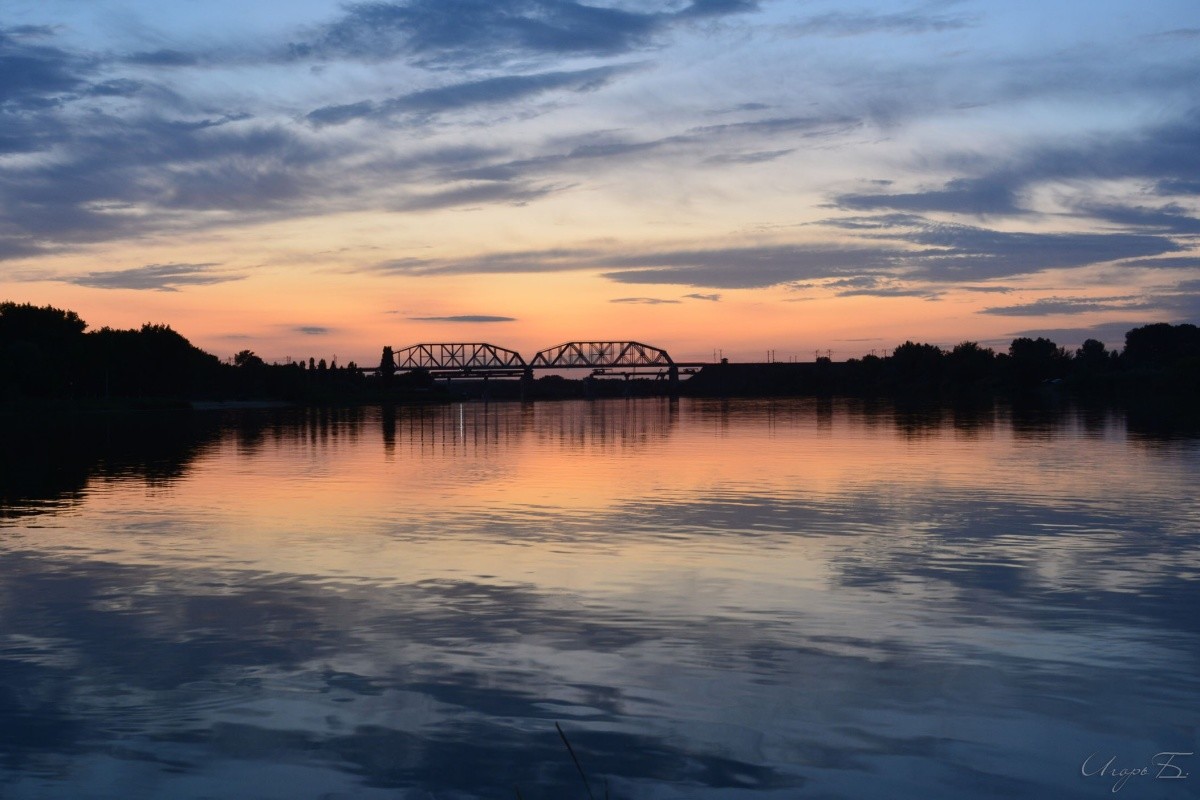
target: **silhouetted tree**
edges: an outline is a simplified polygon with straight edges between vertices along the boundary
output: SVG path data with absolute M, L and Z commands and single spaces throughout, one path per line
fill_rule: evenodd
M 893 350 L 890 363 L 899 384 L 909 388 L 936 389 L 941 381 L 943 353 L 939 347 L 931 344 L 907 341 Z
M 1103 343 L 1095 339 L 1089 338 L 1083 342 L 1082 346 L 1076 351 L 1076 359 L 1081 362 L 1089 364 L 1096 364 L 1108 360 L 1108 351 Z
M 49 396 L 72 392 L 83 349 L 83 333 L 87 325 L 75 312 L 58 309 L 50 306 L 39 307 L 26 303 L 2 302 L 0 306 L 0 372 L 7 395 Z
M 982 347 L 974 341 L 964 341 L 954 347 L 946 357 L 947 367 L 951 380 L 958 385 L 971 385 L 983 380 L 991 375 L 994 369 L 995 355 L 993 349 Z
M 1167 323 L 1157 323 L 1133 329 L 1126 333 L 1124 350 L 1121 358 L 1127 367 L 1165 367 L 1189 358 L 1200 358 L 1200 329 L 1191 324 L 1172 325 Z
M 1009 348 L 1010 364 L 1016 384 L 1025 386 L 1043 381 L 1061 378 L 1065 375 L 1070 359 L 1066 351 L 1051 340 L 1043 337 L 1036 338 L 1020 337 L 1012 341 Z
M 241 368 L 259 368 L 265 366 L 265 362 L 251 350 L 246 349 L 236 354 L 233 359 L 234 365 Z

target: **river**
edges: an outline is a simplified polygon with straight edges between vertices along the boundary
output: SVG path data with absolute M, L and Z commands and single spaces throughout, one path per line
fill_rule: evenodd
M 994 406 L 966 410 L 807 400 L 671 400 L 659 399 L 383 409 L 277 410 L 60 420 L 9 435 L 0 469 L 0 798 L 587 798 L 768 798 L 820 798 L 1189 797 L 1200 792 L 1200 437 L 1133 421 L 1117 410 Z

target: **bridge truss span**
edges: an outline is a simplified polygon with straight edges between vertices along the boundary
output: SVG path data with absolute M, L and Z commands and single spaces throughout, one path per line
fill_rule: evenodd
M 458 372 L 512 370 L 524 370 L 527 364 L 518 352 L 487 343 L 425 343 L 408 346 L 393 352 L 395 370 L 425 369 L 431 371 L 452 370 Z
M 630 341 L 573 341 L 538 351 L 529 362 L 530 367 L 553 368 L 581 368 L 604 369 L 618 367 L 649 367 L 670 368 L 675 365 L 670 356 L 665 350 L 641 343 Z

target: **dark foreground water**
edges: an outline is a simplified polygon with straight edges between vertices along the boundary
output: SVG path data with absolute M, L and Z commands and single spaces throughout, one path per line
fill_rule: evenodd
M 5 434 L 0 477 L 0 798 L 517 798 L 587 798 L 587 791 L 554 724 L 560 722 L 598 798 L 687 798 L 994 798 L 1194 797 L 1200 794 L 1200 440 L 1152 423 L 1144 430 L 1113 411 L 899 411 L 851 404 L 643 400 L 402 410 L 309 411 L 74 420 Z

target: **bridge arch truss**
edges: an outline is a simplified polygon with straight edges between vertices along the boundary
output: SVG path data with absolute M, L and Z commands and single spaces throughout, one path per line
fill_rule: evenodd
M 670 368 L 675 365 L 667 351 L 643 343 L 631 341 L 573 341 L 547 348 L 536 353 L 529 363 L 529 367 L 554 368 L 582 368 L 603 369 L 619 367 L 647 367 Z
M 393 362 L 397 370 L 425 369 L 431 371 L 451 370 L 455 372 L 524 370 L 527 366 L 522 356 L 515 351 L 487 343 L 421 343 L 393 351 Z

